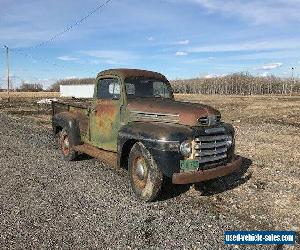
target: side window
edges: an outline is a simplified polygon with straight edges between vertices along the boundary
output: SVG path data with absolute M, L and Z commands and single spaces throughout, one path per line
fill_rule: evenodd
M 161 82 L 153 82 L 153 92 L 154 96 L 160 96 L 166 98 L 170 98 L 170 91 L 165 83 Z
M 107 78 L 107 79 L 103 79 L 99 80 L 97 88 L 97 98 L 100 99 L 110 99 L 119 100 L 120 98 L 120 84 L 117 78 Z
M 126 91 L 127 95 L 135 95 L 136 90 L 135 89 L 135 85 L 131 83 L 126 83 Z

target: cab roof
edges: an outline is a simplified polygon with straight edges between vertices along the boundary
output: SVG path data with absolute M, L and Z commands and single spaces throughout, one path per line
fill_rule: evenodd
M 130 69 L 124 68 L 120 68 L 118 69 L 111 69 L 105 70 L 99 73 L 98 76 L 98 77 L 108 75 L 115 75 L 120 77 L 124 79 L 126 78 L 133 77 L 141 77 L 153 78 L 157 79 L 166 80 L 166 77 L 163 75 L 157 72 L 150 71 L 138 69 Z

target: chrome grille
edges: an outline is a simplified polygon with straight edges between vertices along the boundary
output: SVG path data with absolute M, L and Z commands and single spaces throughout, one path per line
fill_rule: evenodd
M 227 158 L 228 145 L 227 141 L 231 138 L 229 135 L 227 135 L 221 134 L 223 135 L 218 135 L 202 136 L 195 138 L 193 145 L 194 153 L 194 158 L 199 160 L 199 163 L 213 163 Z

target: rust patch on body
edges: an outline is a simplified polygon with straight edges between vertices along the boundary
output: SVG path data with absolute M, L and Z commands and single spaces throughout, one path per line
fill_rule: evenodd
M 76 120 L 78 120 L 79 124 L 80 131 L 85 134 L 89 133 L 88 132 L 89 124 L 89 120 L 88 111 L 86 109 L 82 109 L 74 107 L 70 107 L 70 113 L 74 114 L 76 116 Z
M 150 71 L 137 69 L 128 69 L 120 68 L 118 69 L 111 69 L 103 71 L 98 74 L 98 77 L 109 75 L 114 75 L 119 77 L 124 80 L 125 78 L 130 77 L 145 77 L 158 79 L 162 80 L 166 80 L 166 77 L 163 75 L 157 72 Z
M 110 100 L 98 100 L 96 107 L 96 124 L 93 125 L 96 125 L 99 129 L 99 133 L 101 133 L 103 137 L 107 137 L 111 136 L 112 132 L 113 132 L 115 123 L 117 123 L 117 117 L 119 110 L 119 104 L 114 103 Z
M 213 179 L 218 177 L 225 176 L 239 169 L 242 164 L 242 159 L 241 157 L 237 157 L 231 162 L 224 166 L 219 166 L 215 168 L 193 172 L 189 172 L 177 173 L 173 174 L 172 179 L 172 183 L 177 184 L 184 184 L 195 183 L 207 180 Z
M 209 106 L 205 105 L 185 102 L 180 102 L 169 99 L 158 99 L 153 98 L 146 99 L 138 98 L 133 100 L 128 100 L 128 109 L 133 112 L 144 112 L 156 114 L 163 114 L 171 116 L 175 116 L 178 115 L 178 123 L 182 125 L 193 126 L 198 125 L 198 119 L 204 117 L 215 115 L 220 115 L 219 111 Z
M 119 101 L 111 100 L 97 100 L 95 104 L 95 111 L 91 113 L 90 122 L 90 131 L 91 141 L 93 145 L 97 146 L 106 150 L 115 151 L 117 150 L 117 136 L 120 125 L 120 105 Z

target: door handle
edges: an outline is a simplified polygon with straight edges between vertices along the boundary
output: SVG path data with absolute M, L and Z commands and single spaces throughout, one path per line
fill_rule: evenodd
M 120 105 L 120 121 L 122 125 L 125 125 L 125 109 L 124 105 Z

